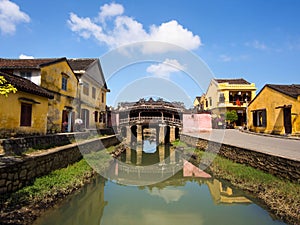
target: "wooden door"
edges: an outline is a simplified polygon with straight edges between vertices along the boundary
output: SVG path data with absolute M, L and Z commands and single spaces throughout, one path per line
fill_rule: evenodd
M 292 132 L 291 114 L 291 108 L 289 107 L 285 107 L 287 108 L 283 108 L 284 112 L 284 122 L 285 134 L 291 134 Z

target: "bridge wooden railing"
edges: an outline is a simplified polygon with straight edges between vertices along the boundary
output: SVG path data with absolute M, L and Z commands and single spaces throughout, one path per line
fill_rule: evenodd
M 172 118 L 166 117 L 158 117 L 145 116 L 141 117 L 135 117 L 120 119 L 120 124 L 128 124 L 130 122 L 137 122 L 141 121 L 154 122 L 158 122 L 162 123 L 166 122 L 170 122 L 178 124 L 182 124 L 182 121 L 179 119 Z

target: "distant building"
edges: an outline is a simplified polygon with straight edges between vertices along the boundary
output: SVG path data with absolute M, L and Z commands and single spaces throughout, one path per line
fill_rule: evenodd
M 252 131 L 261 133 L 284 134 L 300 135 L 300 84 L 282 85 L 266 84 L 251 103 L 249 104 L 248 109 L 248 119 L 249 129 Z
M 213 118 L 225 118 L 225 113 L 232 110 L 236 111 L 239 119 L 235 122 L 237 126 L 242 126 L 246 124 L 246 109 L 249 102 L 255 97 L 256 93 L 256 87 L 254 83 L 251 83 L 241 78 L 237 79 L 212 79 L 205 95 L 206 102 L 204 106 L 204 110 L 210 110 Z
M 78 95 L 78 106 L 77 110 L 78 114 L 77 116 L 82 119 L 84 128 L 96 128 L 98 129 L 107 127 L 108 118 L 107 120 L 106 99 L 106 94 L 110 91 L 107 86 L 100 63 L 99 59 L 93 58 L 81 58 L 77 59 L 68 59 L 68 61 L 75 74 L 79 78 Z
M 8 98 L 0 94 L 0 113 L 1 117 L 0 124 L 0 138 L 8 138 L 13 136 L 16 137 L 26 135 L 42 135 L 46 134 L 47 128 L 47 119 L 46 121 L 48 110 L 48 99 L 53 99 L 54 96 L 43 88 L 26 79 L 21 77 L 0 72 L 0 76 L 4 77 L 8 83 L 12 84 L 16 89 L 17 87 L 17 92 L 8 94 Z
M 194 109 L 198 112 L 203 112 L 205 110 L 206 98 L 204 93 L 203 95 L 199 96 L 196 97 L 193 103 Z

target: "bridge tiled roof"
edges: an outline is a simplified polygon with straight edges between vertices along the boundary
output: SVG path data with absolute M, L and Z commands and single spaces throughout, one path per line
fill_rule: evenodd
M 155 100 L 152 98 L 148 99 L 150 100 L 140 99 L 139 101 L 135 102 L 126 102 L 120 103 L 120 107 L 118 108 L 141 108 L 149 106 L 158 107 L 156 108 L 164 107 L 173 108 L 177 110 L 180 109 L 180 110 L 184 110 L 184 104 L 181 102 L 169 102 L 165 101 L 162 99 Z

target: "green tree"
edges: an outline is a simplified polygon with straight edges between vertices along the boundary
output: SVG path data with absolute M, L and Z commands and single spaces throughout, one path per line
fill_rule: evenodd
M 5 95 L 7 97 L 10 92 L 16 93 L 17 89 L 12 85 L 6 81 L 6 79 L 2 76 L 0 76 L 0 95 Z
M 232 111 L 227 111 L 225 115 L 227 121 L 229 121 L 231 123 L 238 120 L 238 116 L 236 111 L 234 110 L 230 110 Z

